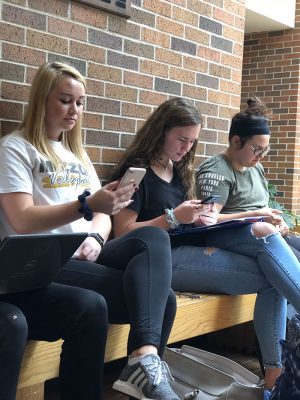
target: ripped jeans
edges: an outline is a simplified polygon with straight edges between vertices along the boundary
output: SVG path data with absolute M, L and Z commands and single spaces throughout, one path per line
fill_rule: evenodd
M 206 247 L 201 247 L 185 245 L 177 247 L 172 250 L 173 264 L 173 275 L 172 286 L 174 290 L 214 293 L 238 294 L 257 293 L 254 316 L 254 324 L 261 351 L 264 364 L 266 368 L 281 367 L 281 351 L 279 341 L 285 337 L 286 321 L 286 298 L 300 313 L 300 264 L 292 251 L 280 234 L 272 234 L 262 238 L 257 238 L 252 235 L 251 225 L 209 232 L 205 237 Z

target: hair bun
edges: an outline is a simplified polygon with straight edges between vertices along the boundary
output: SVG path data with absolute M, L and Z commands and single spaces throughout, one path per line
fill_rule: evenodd
M 257 97 L 256 96 L 254 97 L 248 98 L 247 102 L 247 106 L 248 106 L 244 113 L 248 114 L 267 115 L 267 108 L 265 104 Z
M 247 103 L 248 107 L 252 107 L 258 103 L 257 98 L 249 98 L 247 101 Z

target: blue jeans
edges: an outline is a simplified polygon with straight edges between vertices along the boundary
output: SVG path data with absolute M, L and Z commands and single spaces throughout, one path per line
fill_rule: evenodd
M 251 225 L 235 228 L 212 232 L 206 235 L 205 239 L 207 247 L 201 247 L 185 245 L 172 249 L 173 265 L 173 273 L 172 286 L 174 290 L 204 292 L 209 293 L 242 294 L 257 293 L 254 315 L 254 324 L 261 351 L 264 364 L 266 368 L 281 367 L 281 355 L 280 340 L 285 338 L 286 320 L 286 298 L 292 302 L 300 291 L 300 284 L 297 290 L 290 277 L 296 269 L 297 281 L 300 276 L 299 263 L 287 244 L 280 235 L 270 235 L 267 240 L 254 238 L 251 232 Z M 300 305 L 300 295 L 296 303 Z M 289 261 L 285 262 L 288 253 Z M 203 243 L 203 239 L 199 237 L 199 241 Z M 283 271 L 289 269 L 289 274 Z

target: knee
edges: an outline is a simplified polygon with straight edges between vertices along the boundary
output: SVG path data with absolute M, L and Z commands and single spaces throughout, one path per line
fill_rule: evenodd
M 14 347 L 19 346 L 22 348 L 25 346 L 27 340 L 28 332 L 28 327 L 26 319 L 22 311 L 15 306 L 11 304 L 7 303 L 0 303 L 0 340 L 2 344 L 5 343 L 9 346 L 9 343 L 12 343 Z
M 161 228 L 152 226 L 148 226 L 146 227 L 138 228 L 135 232 L 139 231 L 138 232 L 139 237 L 144 241 L 151 244 L 152 243 L 161 244 L 170 246 L 170 241 L 169 236 L 167 232 Z
M 259 222 L 252 225 L 252 232 L 254 236 L 258 238 L 270 235 L 271 234 L 278 233 L 278 231 L 276 228 L 276 227 L 269 223 L 265 222 Z
M 80 297 L 78 297 L 77 305 L 79 313 L 82 315 L 86 322 L 92 326 L 97 326 L 107 329 L 108 323 L 108 316 L 107 305 L 106 301 L 102 295 L 95 292 L 91 290 L 85 289 L 81 289 Z

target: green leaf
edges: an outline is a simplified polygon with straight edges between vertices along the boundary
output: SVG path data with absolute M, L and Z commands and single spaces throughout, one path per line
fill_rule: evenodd
M 277 194 L 278 195 L 276 186 L 274 184 L 268 183 L 269 199 L 268 207 L 279 210 L 283 212 L 282 216 L 289 228 L 292 229 L 299 224 L 300 224 L 300 217 L 293 213 L 289 210 L 285 208 L 283 204 L 279 203 L 276 199 Z

